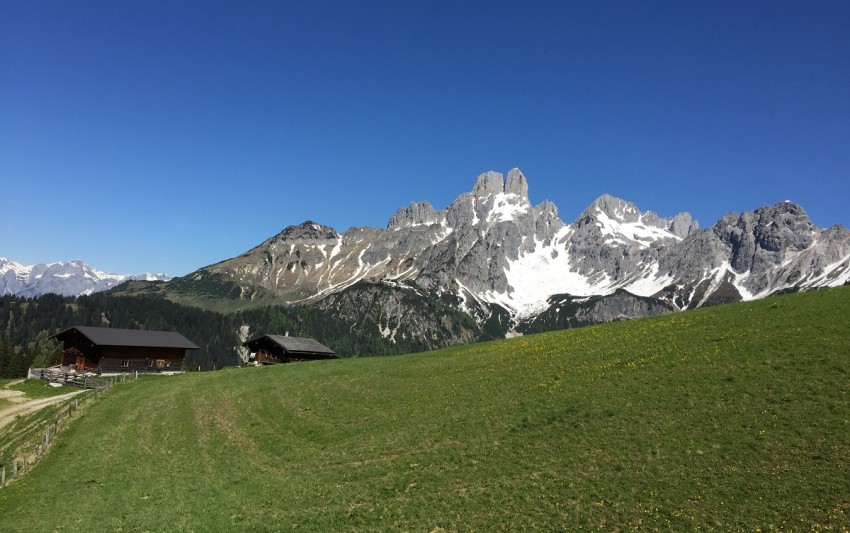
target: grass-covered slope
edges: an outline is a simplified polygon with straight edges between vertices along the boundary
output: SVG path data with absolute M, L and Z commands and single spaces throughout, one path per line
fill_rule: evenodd
M 24 480 L 0 491 L 1 527 L 14 531 L 333 530 L 451 530 L 466 531 L 582 529 L 847 530 L 850 518 L 850 287 L 786 296 L 635 321 L 525 337 L 403 357 L 351 359 L 140 380 L 114 388 L 62 435 L 51 452 Z

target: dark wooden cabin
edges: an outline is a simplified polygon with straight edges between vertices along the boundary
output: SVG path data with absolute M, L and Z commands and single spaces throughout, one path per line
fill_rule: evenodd
M 245 342 L 243 346 L 247 347 L 253 355 L 253 361 L 257 364 L 272 364 L 336 358 L 335 352 L 314 339 L 275 335 L 264 335 Z
M 108 373 L 135 372 L 180 372 L 188 350 L 199 349 L 196 345 L 180 334 L 175 332 L 76 326 L 51 336 L 63 344 L 61 365 L 63 370 L 90 371 Z

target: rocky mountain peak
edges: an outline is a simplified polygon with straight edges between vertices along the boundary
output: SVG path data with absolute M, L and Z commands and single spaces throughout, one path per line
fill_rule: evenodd
M 763 207 L 740 214 L 728 213 L 719 220 L 713 229 L 717 234 L 730 236 L 747 234 L 751 234 L 754 240 L 762 244 L 768 244 L 768 248 L 784 247 L 794 241 L 801 240 L 810 241 L 813 233 L 817 229 L 811 221 L 803 208 L 789 201 L 785 201 L 772 205 Z
M 608 194 L 603 194 L 591 203 L 585 211 L 585 215 L 595 216 L 600 212 L 606 215 L 611 219 L 622 222 L 632 222 L 637 221 L 642 213 L 633 203 L 621 199 Z
M 518 168 L 514 168 L 509 171 L 506 181 L 501 173 L 493 171 L 486 172 L 479 175 L 471 194 L 476 198 L 480 198 L 502 193 L 519 195 L 523 199 L 528 199 L 528 184 L 526 178 Z
M 773 205 L 759 208 L 753 212 L 757 214 L 762 225 L 778 226 L 782 226 L 795 232 L 800 231 L 811 231 L 816 229 L 805 210 L 800 206 L 788 200 Z
M 289 226 L 282 231 L 278 236 L 278 240 L 285 241 L 312 242 L 333 240 L 337 240 L 341 237 L 333 228 L 310 221 L 306 221 L 298 225 Z
M 558 210 L 556 205 L 552 201 L 548 200 L 545 200 L 533 208 L 538 215 L 548 219 L 558 218 Z
M 504 189 L 504 192 L 510 194 L 516 194 L 524 198 L 528 198 L 528 186 L 526 178 L 518 168 L 513 168 L 508 174 Z
M 812 223 L 804 209 L 790 201 L 786 201 L 769 206 L 762 207 L 752 211 L 745 212 L 738 216 L 732 213 L 726 215 L 712 228 L 722 241 L 733 247 L 732 266 L 741 273 L 753 267 L 754 261 L 760 257 L 759 250 L 772 255 L 786 249 L 801 250 L 809 247 L 814 241 L 817 229 Z M 776 263 L 781 259 L 780 255 L 771 256 L 771 263 Z
M 635 204 L 607 194 L 604 194 L 591 203 L 579 218 L 578 225 L 585 225 L 591 222 L 598 222 L 600 214 L 618 223 L 639 224 L 664 230 L 682 239 L 698 231 L 699 225 L 697 221 L 693 220 L 690 214 L 686 212 L 679 213 L 672 218 L 662 218 L 652 211 L 641 211 Z
M 505 185 L 503 176 L 501 173 L 493 171 L 488 171 L 479 175 L 472 192 L 473 196 L 478 197 L 483 197 L 504 192 Z
M 4 257 L 0 257 L 0 274 L 8 270 L 23 270 L 24 266 L 10 259 Z
M 435 223 L 439 221 L 440 214 L 428 201 L 410 203 L 406 208 L 400 208 L 390 219 L 387 228 L 391 230 L 409 226 Z

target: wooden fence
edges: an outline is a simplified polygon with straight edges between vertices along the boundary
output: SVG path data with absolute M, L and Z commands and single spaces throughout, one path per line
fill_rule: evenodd
M 101 393 L 109 389 L 117 383 L 130 379 L 131 375 L 121 375 L 108 378 L 95 378 L 91 376 L 78 375 L 79 379 L 73 379 L 62 383 L 77 386 L 94 390 L 93 394 L 83 398 L 75 398 L 67 404 L 67 409 L 63 408 L 54 422 L 46 427 L 43 436 L 39 437 L 31 452 L 27 452 L 20 456 L 13 459 L 11 472 L 7 472 L 7 465 L 0 466 L 0 489 L 29 471 L 44 455 L 52 441 L 72 416 L 79 410 L 81 405 L 98 398 Z M 67 376 L 67 374 L 46 369 L 40 369 L 46 377 L 40 378 L 55 382 L 56 374 Z
M 126 375 L 121 375 L 109 377 L 102 377 L 98 375 L 90 373 L 78 373 L 64 372 L 49 368 L 42 369 L 31 369 L 30 376 L 41 380 L 89 389 L 100 390 L 108 389 L 118 379 L 126 379 Z

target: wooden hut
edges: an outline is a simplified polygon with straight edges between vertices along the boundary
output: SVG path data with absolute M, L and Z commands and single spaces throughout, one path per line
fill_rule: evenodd
M 257 364 L 273 364 L 336 358 L 335 352 L 314 339 L 276 335 L 263 335 L 242 343 L 252 354 L 253 362 Z
M 63 344 L 61 365 L 63 370 L 88 371 L 109 373 L 132 372 L 180 372 L 188 350 L 199 349 L 196 345 L 179 333 L 173 332 L 95 327 L 75 326 L 51 336 Z

